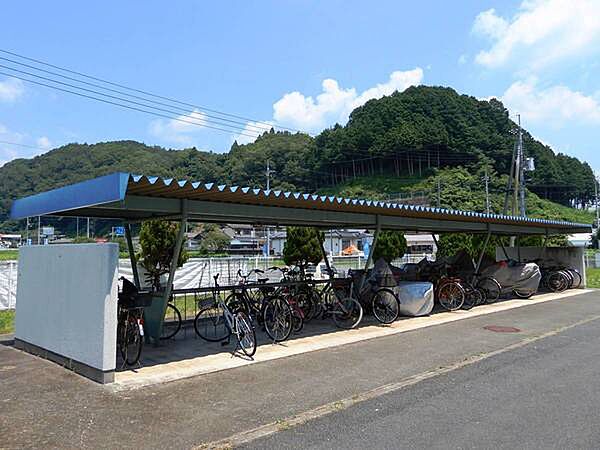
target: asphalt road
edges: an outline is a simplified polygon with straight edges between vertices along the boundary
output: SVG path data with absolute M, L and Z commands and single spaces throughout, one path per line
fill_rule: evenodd
M 593 321 L 457 370 L 331 414 L 299 426 L 253 442 L 243 448 L 255 449 L 308 448 L 312 449 L 463 448 L 578 448 L 600 448 L 600 322 Z
M 480 355 L 500 351 L 546 333 L 590 319 L 590 323 L 475 364 L 358 405 L 251 444 L 252 448 L 277 447 L 365 448 L 434 447 L 600 447 L 594 428 L 598 419 L 599 368 L 596 364 L 600 350 L 600 291 L 575 296 L 412 331 L 135 390 L 117 391 L 91 382 L 55 364 L 16 350 L 0 337 L 0 448 L 18 449 L 29 448 L 188 448 L 224 439 L 347 398 Z M 496 333 L 484 329 L 490 325 L 519 327 L 520 333 Z

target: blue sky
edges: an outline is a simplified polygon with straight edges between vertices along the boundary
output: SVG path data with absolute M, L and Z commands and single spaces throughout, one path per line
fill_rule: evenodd
M 595 147 L 600 137 L 600 2 L 583 0 L 427 2 L 373 1 L 279 1 L 200 2 L 184 1 L 84 2 L 37 2 L 34 9 L 29 2 L 6 2 L 1 6 L 4 19 L 0 32 L 0 48 L 126 85 L 206 107 L 314 133 L 338 121 L 343 123 L 352 107 L 413 84 L 443 85 L 480 98 L 499 97 L 514 114 L 521 112 L 524 127 L 556 150 L 588 160 L 594 168 L 600 169 L 600 154 Z M 0 141 L 14 142 L 34 148 L 0 143 L 0 164 L 17 157 L 29 157 L 65 143 L 132 139 L 173 148 L 190 146 L 218 152 L 227 151 L 235 138 L 246 142 L 250 137 L 207 129 L 184 122 L 157 118 L 62 93 L 0 75 Z M 191 111 L 187 119 L 207 123 L 202 111 Z

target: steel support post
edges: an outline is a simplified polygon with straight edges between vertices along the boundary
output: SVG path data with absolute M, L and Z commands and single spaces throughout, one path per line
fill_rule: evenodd
M 324 239 L 320 244 L 321 249 L 325 264 L 328 272 L 329 278 L 329 279 L 333 279 L 334 275 L 327 257 L 326 251 L 324 247 Z
M 488 231 L 480 254 L 475 268 L 475 275 L 477 276 L 479 273 L 483 258 L 489 242 L 491 235 L 491 231 Z
M 375 248 L 377 244 L 378 238 L 381 230 L 381 226 L 379 216 L 376 216 L 376 228 L 374 234 L 373 242 L 370 248 L 366 263 L 365 264 L 364 271 L 361 277 L 358 290 L 359 294 L 361 292 L 365 282 L 367 274 L 367 271 L 372 262 Z
M 437 238 L 436 238 L 434 233 L 431 234 L 431 235 L 435 245 L 436 249 L 436 261 L 437 259 L 437 253 L 439 250 L 439 244 Z
M 500 241 L 500 245 L 503 251 L 505 257 L 507 261 L 510 260 L 509 255 L 508 255 L 505 247 L 503 243 L 501 242 L 503 241 Z
M 540 253 L 539 258 L 540 260 L 544 260 L 543 259 L 547 245 L 549 238 L 548 232 L 546 230 L 546 234 L 543 243 Z M 542 262 L 544 261 L 539 261 Z
M 182 215 L 172 259 L 167 282 L 163 295 L 163 310 L 161 316 L 163 318 L 166 311 L 167 304 L 170 298 L 173 288 L 175 274 L 177 267 L 177 265 L 181 251 L 187 225 L 188 214 L 187 207 L 187 200 L 182 200 Z M 162 332 L 163 321 L 161 320 L 159 327 L 159 337 Z
M 131 224 L 127 223 L 125 226 L 125 231 L 126 239 L 129 255 L 131 265 L 134 279 L 134 283 L 138 290 L 142 287 L 141 286 L 137 265 L 137 262 L 135 252 L 132 241 Z

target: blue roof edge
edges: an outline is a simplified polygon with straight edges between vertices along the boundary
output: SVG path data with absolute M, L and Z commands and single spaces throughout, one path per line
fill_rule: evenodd
M 16 220 L 39 215 L 46 215 L 68 210 L 82 208 L 107 203 L 124 200 L 130 175 L 124 172 L 117 172 L 111 174 L 88 180 L 37 194 L 13 201 L 11 208 L 10 219 Z

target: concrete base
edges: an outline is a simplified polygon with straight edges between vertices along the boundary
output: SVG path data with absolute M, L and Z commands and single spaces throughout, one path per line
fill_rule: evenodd
M 114 383 L 115 378 L 115 370 L 103 371 L 70 358 L 63 356 L 43 348 L 16 338 L 14 338 L 14 347 L 40 357 L 47 359 L 88 378 L 99 383 L 104 384 Z
M 364 318 L 359 328 L 351 330 L 339 330 L 329 321 L 315 321 L 307 324 L 299 335 L 279 344 L 273 344 L 267 340 L 264 333 L 259 332 L 257 337 L 259 346 L 254 358 L 246 358 L 239 354 L 233 355 L 234 337 L 228 347 L 223 348 L 220 343 L 210 343 L 195 338 L 191 329 L 191 338 L 179 340 L 163 341 L 158 348 L 145 347 L 142 357 L 142 366 L 133 370 L 118 371 L 115 375 L 114 389 L 133 389 L 212 373 L 254 364 L 288 357 L 392 335 L 508 310 L 593 292 L 593 290 L 574 289 L 559 293 L 539 294 L 527 300 L 518 299 L 501 301 L 493 304 L 479 306 L 467 311 L 439 312 L 428 316 L 412 318 L 403 317 L 387 327 L 378 323 L 371 317 Z

